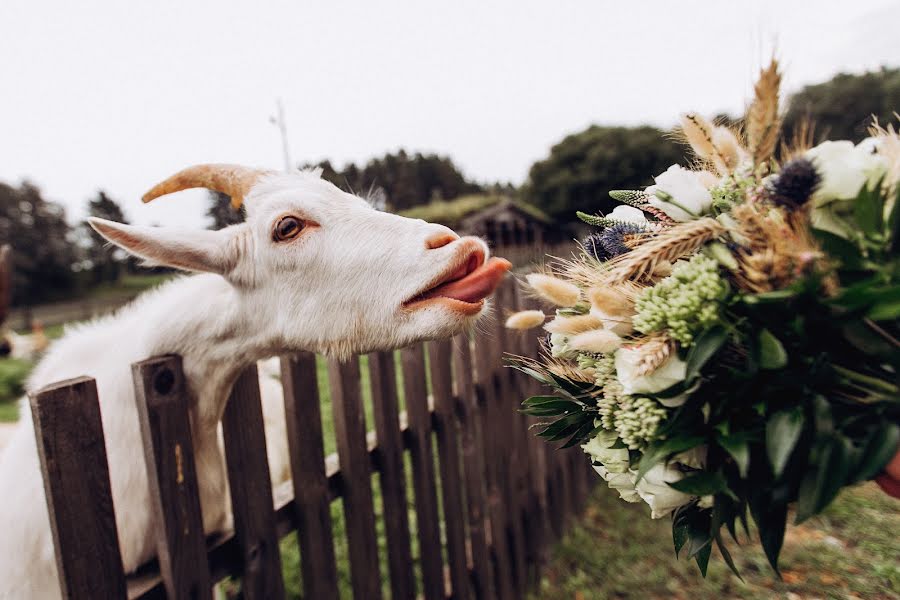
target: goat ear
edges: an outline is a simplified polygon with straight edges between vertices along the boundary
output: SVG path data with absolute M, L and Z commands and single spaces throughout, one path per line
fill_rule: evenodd
M 189 271 L 214 273 L 226 276 L 232 272 L 239 262 L 239 244 L 235 242 L 240 233 L 237 229 L 244 229 L 240 226 L 217 231 L 185 230 L 168 228 L 131 226 L 98 218 L 92 217 L 87 220 L 92 228 L 107 240 L 153 265 L 167 266 Z

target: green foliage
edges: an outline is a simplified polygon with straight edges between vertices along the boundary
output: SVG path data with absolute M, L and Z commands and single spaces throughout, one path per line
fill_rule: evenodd
M 464 195 L 482 191 L 481 186 L 468 180 L 450 158 L 433 154 L 409 154 L 401 149 L 395 154 L 389 154 L 369 160 L 363 167 L 350 163 L 339 171 L 327 160 L 314 165 L 303 165 L 304 168 L 314 166 L 322 168 L 322 177 L 343 189 L 365 196 L 379 189 L 383 190 L 388 208 L 394 211 L 402 211 L 434 200 L 451 199 Z
M 24 387 L 25 381 L 32 367 L 31 362 L 14 359 L 1 359 L 0 364 L 0 422 L 14 421 L 18 418 L 17 402 L 24 394 Z
M 65 218 L 65 212 L 62 206 L 44 199 L 39 189 L 30 183 L 24 183 L 17 188 L 0 183 L 0 239 L 12 246 L 12 302 L 14 306 L 30 305 L 61 299 L 73 293 L 77 287 L 77 280 L 72 268 L 78 260 L 79 252 L 72 239 L 73 233 Z
M 791 97 L 783 128 L 788 140 L 804 118 L 810 119 L 814 125 L 817 138 L 838 140 L 845 139 L 857 142 L 868 136 L 867 129 L 875 115 L 881 123 L 894 122 L 894 114 L 900 106 L 900 68 L 882 68 L 881 70 L 868 72 L 859 75 L 849 74 L 839 74 L 827 82 L 805 87 Z
M 569 222 L 577 210 L 588 214 L 609 212 L 618 204 L 608 196 L 611 190 L 638 189 L 651 184 L 653 175 L 661 173 L 670 166 L 682 160 L 682 150 L 659 130 L 649 126 L 635 127 L 610 127 L 592 126 L 579 133 L 570 135 L 551 148 L 549 157 L 535 163 L 530 170 L 526 198 L 555 219 Z

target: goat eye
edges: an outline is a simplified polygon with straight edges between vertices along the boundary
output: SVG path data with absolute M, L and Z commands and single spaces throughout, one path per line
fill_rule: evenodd
M 303 222 L 298 218 L 291 216 L 287 216 L 282 218 L 276 223 L 273 234 L 275 241 L 284 241 L 289 240 L 297 236 L 303 230 Z

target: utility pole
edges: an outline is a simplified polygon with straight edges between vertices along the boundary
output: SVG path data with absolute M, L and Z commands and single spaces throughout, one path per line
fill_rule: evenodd
M 291 161 L 288 140 L 285 115 L 283 104 L 281 98 L 278 98 L 276 103 L 277 105 L 277 114 L 274 116 L 270 116 L 269 121 L 278 128 L 281 136 L 284 165 L 285 172 L 291 171 L 293 167 Z

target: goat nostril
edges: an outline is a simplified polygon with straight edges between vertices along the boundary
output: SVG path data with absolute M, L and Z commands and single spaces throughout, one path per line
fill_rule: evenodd
M 459 236 L 454 233 L 443 232 L 435 234 L 426 239 L 426 249 L 436 249 L 447 245 L 459 239 Z

